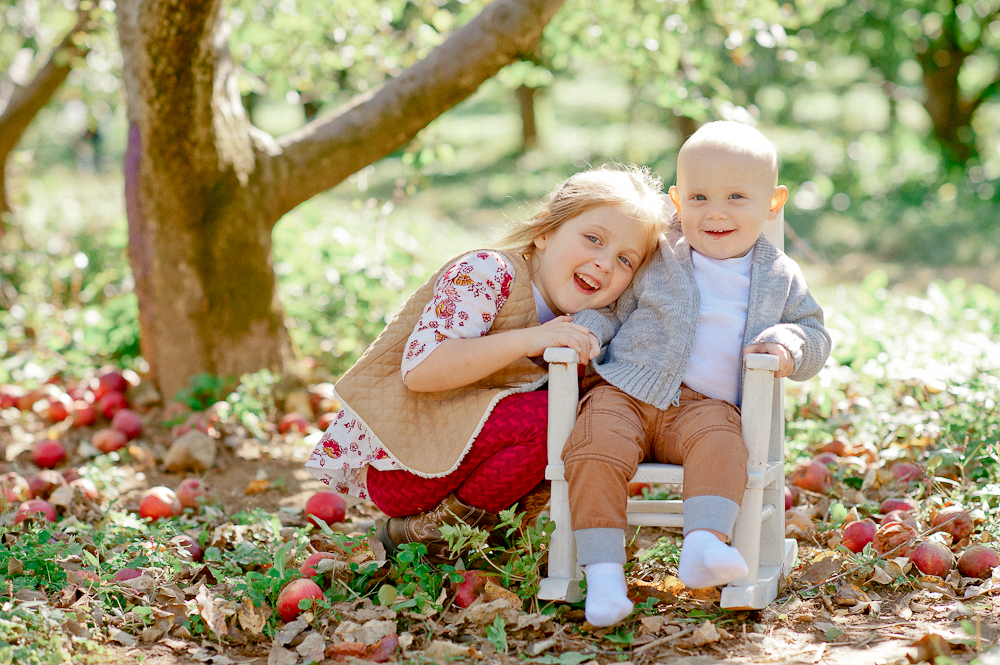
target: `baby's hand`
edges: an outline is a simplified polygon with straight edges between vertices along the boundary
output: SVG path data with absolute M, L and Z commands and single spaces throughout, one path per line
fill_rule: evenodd
M 775 373 L 775 378 L 789 377 L 794 370 L 794 361 L 789 351 L 782 345 L 775 343 L 761 343 L 747 346 L 744 350 L 744 357 L 749 354 L 754 353 L 768 354 L 777 356 L 779 360 L 779 365 L 778 369 Z
M 581 363 L 586 363 L 597 355 L 600 351 L 598 339 L 584 326 L 573 322 L 573 316 L 561 316 L 537 327 L 525 329 L 529 336 L 525 356 L 532 357 L 541 355 L 547 347 L 566 347 L 574 349 L 578 352 Z

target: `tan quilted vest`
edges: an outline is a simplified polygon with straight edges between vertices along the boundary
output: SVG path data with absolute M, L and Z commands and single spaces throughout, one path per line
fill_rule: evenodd
M 406 343 L 426 305 L 431 299 L 438 278 L 455 258 L 440 269 L 409 298 L 359 360 L 336 384 L 335 389 L 345 409 L 361 419 L 372 433 L 374 442 L 382 445 L 395 460 L 414 473 L 424 477 L 437 477 L 446 475 L 458 467 L 494 406 L 504 395 L 536 389 L 546 378 L 546 371 L 525 357 L 476 383 L 448 391 L 421 393 L 410 391 L 402 381 L 401 364 Z M 515 277 L 508 300 L 499 311 L 488 334 L 539 325 L 533 295 L 528 265 L 522 257 L 508 252 L 502 252 L 514 269 Z

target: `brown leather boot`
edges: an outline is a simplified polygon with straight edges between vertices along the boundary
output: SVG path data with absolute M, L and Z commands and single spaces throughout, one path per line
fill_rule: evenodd
M 452 492 L 434 508 L 428 512 L 402 517 L 389 518 L 378 527 L 375 536 L 384 546 L 388 556 L 399 546 L 406 543 L 423 543 L 427 548 L 427 560 L 437 564 L 452 563 L 457 559 L 452 554 L 439 528 L 440 525 L 456 525 L 462 522 L 485 531 L 491 531 L 496 524 L 497 516 L 482 509 L 464 504 Z
M 549 502 L 551 493 L 551 483 L 547 480 L 543 480 L 533 488 L 517 502 L 517 511 L 526 513 L 522 519 L 520 532 L 523 534 L 525 529 L 535 524 L 540 514 L 547 506 Z

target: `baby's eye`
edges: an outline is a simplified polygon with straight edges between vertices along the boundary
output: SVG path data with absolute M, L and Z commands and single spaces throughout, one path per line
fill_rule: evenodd
M 746 198 L 741 194 L 732 194 L 730 197 L 730 198 L 735 199 L 741 199 Z
M 698 194 L 693 197 L 694 200 L 701 201 L 707 200 L 705 196 L 700 194 Z

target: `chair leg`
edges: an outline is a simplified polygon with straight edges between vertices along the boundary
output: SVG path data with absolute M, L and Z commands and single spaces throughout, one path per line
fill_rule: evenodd
M 583 598 L 581 586 L 582 576 L 580 568 L 577 563 L 577 554 L 574 536 L 571 528 L 568 493 L 568 483 L 561 479 L 552 479 L 550 516 L 556 526 L 549 543 L 547 577 L 541 580 L 538 597 L 543 600 L 559 600 L 567 602 L 577 602 Z

